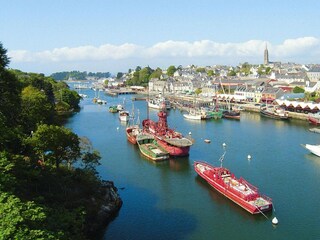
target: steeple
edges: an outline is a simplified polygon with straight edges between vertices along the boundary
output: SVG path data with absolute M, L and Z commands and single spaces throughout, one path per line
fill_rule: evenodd
M 267 46 L 267 42 L 266 45 L 266 47 L 264 51 L 264 64 L 267 65 L 269 64 L 269 58 Z

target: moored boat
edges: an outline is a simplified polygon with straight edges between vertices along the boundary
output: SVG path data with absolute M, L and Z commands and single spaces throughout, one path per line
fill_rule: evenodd
M 140 127 L 139 110 L 138 111 L 138 116 L 136 120 L 136 123 L 134 123 L 135 119 L 134 118 L 134 110 L 132 113 L 132 125 L 130 125 L 126 128 L 126 132 L 127 140 L 133 144 L 137 144 L 137 139 L 136 139 L 138 135 L 142 133 L 142 129 Z
M 314 125 L 320 125 L 320 112 L 316 112 L 318 113 L 310 113 L 308 114 L 308 118 L 307 118 L 309 122 L 310 123 Z
M 118 111 L 117 106 L 114 105 L 109 107 L 109 112 L 113 113 L 117 113 Z
M 148 106 L 149 108 L 158 109 L 162 109 L 164 105 L 167 110 L 171 109 L 171 105 L 170 101 L 166 99 L 163 97 L 158 97 L 156 98 L 149 99 L 147 100 Z
M 240 111 L 226 110 L 224 112 L 223 110 L 222 116 L 225 118 L 240 120 Z
M 183 114 L 184 118 L 192 120 L 201 120 L 202 118 L 202 116 L 200 112 L 198 112 L 194 109 L 190 109 L 188 113 Z
M 128 111 L 122 110 L 123 111 L 119 111 L 119 120 L 122 122 L 128 122 L 130 118 L 130 115 Z
M 198 161 L 194 163 L 194 168 L 198 175 L 208 182 L 212 187 L 220 193 L 240 206 L 244 209 L 252 214 L 257 214 L 268 211 L 272 210 L 273 206 L 271 198 L 260 194 L 257 187 L 252 185 L 242 178 L 237 179 L 228 169 L 222 166 L 223 154 L 221 158 L 221 166 L 219 167 L 212 166 L 207 163 Z
M 320 145 L 305 144 L 301 144 L 302 146 L 308 150 L 313 154 L 319 157 L 320 157 Z
M 138 135 L 137 134 L 136 140 L 139 147 L 141 154 L 150 159 L 154 161 L 161 161 L 165 160 L 169 158 L 169 153 L 163 148 L 157 144 L 157 142 L 152 135 L 143 133 Z
M 142 121 L 143 131 L 150 134 L 154 136 L 158 143 L 158 145 L 162 146 L 166 151 L 168 151 L 171 156 L 188 156 L 190 148 L 193 144 L 192 140 L 183 136 L 182 134 L 168 127 L 167 118 L 167 113 L 163 110 L 159 110 L 158 115 L 159 119 L 157 123 L 150 119 L 146 119 Z
M 283 120 L 287 120 L 289 119 L 289 115 L 287 111 L 284 109 L 278 106 L 262 106 L 260 109 L 260 114 L 263 116 L 275 119 Z

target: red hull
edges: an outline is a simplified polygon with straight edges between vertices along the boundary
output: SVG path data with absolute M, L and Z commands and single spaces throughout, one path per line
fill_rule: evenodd
M 320 120 L 313 117 L 308 117 L 308 120 L 311 124 L 316 125 L 320 125 Z
M 138 127 L 134 126 L 130 127 L 127 127 L 126 129 L 126 133 L 127 139 L 129 142 L 133 144 L 137 144 L 137 142 L 136 138 L 137 134 L 141 131 Z
M 157 139 L 158 144 L 164 148 L 171 156 L 188 156 L 189 154 L 190 146 L 184 147 L 178 147 L 170 145 L 167 142 Z
M 240 177 L 240 179 L 236 179 L 233 174 L 230 173 L 228 169 L 221 167 L 213 167 L 206 163 L 200 162 L 195 162 L 194 165 L 195 171 L 204 179 L 215 189 L 223 195 L 237 204 L 252 214 L 257 214 L 268 211 L 272 210 L 272 200 L 265 196 L 260 195 L 257 188 L 253 186 Z
M 161 110 L 158 114 L 159 119 L 158 122 L 155 122 L 150 119 L 146 119 L 142 121 L 143 131 L 150 134 L 154 136 L 160 146 L 161 146 L 167 151 L 168 151 L 171 156 L 186 156 L 189 154 L 190 146 L 194 143 L 189 139 L 185 138 L 182 134 L 174 130 L 169 128 L 167 122 L 167 113 Z

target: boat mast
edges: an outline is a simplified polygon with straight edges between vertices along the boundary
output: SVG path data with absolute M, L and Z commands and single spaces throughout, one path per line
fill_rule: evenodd
M 220 163 L 221 161 L 220 168 L 222 168 L 224 157 L 226 153 L 226 150 L 224 150 L 224 153 L 222 155 L 219 159 Z

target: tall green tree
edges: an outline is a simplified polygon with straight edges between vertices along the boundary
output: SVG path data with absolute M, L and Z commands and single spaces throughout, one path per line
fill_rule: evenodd
M 0 43 L 0 68 L 4 68 L 7 67 L 10 61 L 8 56 L 7 55 L 7 51 L 3 46 L 1 42 Z
M 167 71 L 167 75 L 169 76 L 173 76 L 174 72 L 176 71 L 176 67 L 172 65 L 168 67 Z
M 52 123 L 54 114 L 54 106 L 48 99 L 45 93 L 32 86 L 27 86 L 22 92 L 22 103 L 21 112 L 22 122 L 25 126 L 26 132 L 34 131 L 38 123 Z
M 39 157 L 46 162 L 49 161 L 49 163 L 54 164 L 58 169 L 60 166 L 60 164 L 65 163 L 67 164 L 68 168 L 81 156 L 80 145 L 80 141 L 78 136 L 70 130 L 66 128 L 52 125 L 42 124 L 44 125 L 39 125 L 37 129 L 32 135 L 28 142 L 31 144 Z

